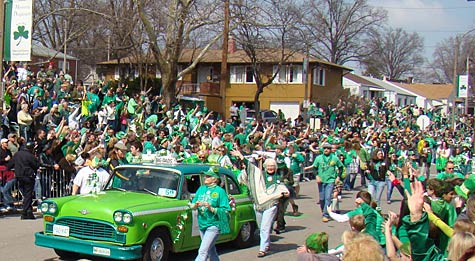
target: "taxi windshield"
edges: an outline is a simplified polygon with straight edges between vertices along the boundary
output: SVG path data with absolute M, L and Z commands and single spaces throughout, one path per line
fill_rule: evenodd
M 176 197 L 178 192 L 179 176 L 176 172 L 160 169 L 127 168 L 115 169 L 112 179 L 110 179 L 106 189 L 112 189 L 124 191 L 129 191 L 145 193 L 172 198 Z

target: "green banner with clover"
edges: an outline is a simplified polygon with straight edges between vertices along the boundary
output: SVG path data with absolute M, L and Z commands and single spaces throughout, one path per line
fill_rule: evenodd
M 31 61 L 31 41 L 33 12 L 33 4 L 32 0 L 7 0 L 5 3 L 5 27 L 4 50 L 4 61 Z

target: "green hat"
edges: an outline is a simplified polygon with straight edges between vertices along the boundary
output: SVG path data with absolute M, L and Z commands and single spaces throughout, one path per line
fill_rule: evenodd
M 411 156 L 415 155 L 414 151 L 410 151 L 409 150 L 408 155 Z
M 115 138 L 122 139 L 126 136 L 126 133 L 123 131 L 119 131 L 115 136 L 117 137 Z
M 454 189 L 457 194 L 465 199 L 468 199 L 469 194 L 470 194 L 475 191 L 475 175 L 472 174 L 464 181 L 462 185 L 454 187 L 456 188 Z
M 201 174 L 205 174 L 203 175 L 214 177 L 219 179 L 220 178 L 219 173 L 219 168 L 215 166 L 212 166 L 214 167 L 210 167 L 207 171 L 202 171 Z
M 317 253 L 327 253 L 328 251 L 328 234 L 324 232 L 320 233 L 314 233 L 308 236 L 305 242 L 306 247 L 311 250 L 315 251 Z

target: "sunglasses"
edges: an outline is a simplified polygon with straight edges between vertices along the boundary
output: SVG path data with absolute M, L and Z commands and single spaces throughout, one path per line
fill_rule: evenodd
M 454 170 L 454 168 L 446 168 L 449 170 Z

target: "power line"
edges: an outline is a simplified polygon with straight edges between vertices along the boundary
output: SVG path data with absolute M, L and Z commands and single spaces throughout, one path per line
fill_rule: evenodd
M 475 6 L 470 6 L 446 7 L 404 7 L 386 6 L 373 6 L 376 7 L 393 10 L 449 10 L 468 9 L 474 9 L 475 7 Z

